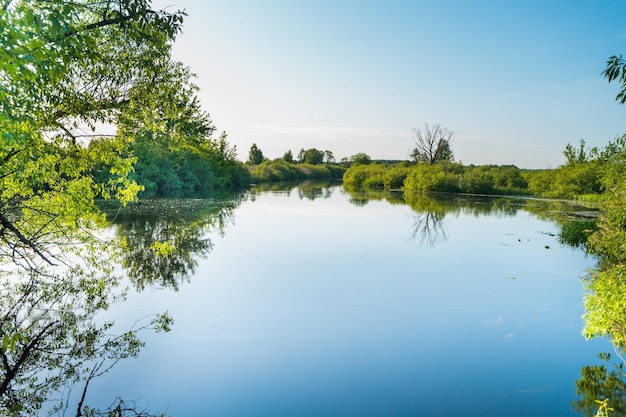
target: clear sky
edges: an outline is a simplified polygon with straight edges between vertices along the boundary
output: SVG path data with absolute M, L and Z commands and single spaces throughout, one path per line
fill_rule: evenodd
M 564 164 L 563 149 L 567 143 L 577 144 L 582 138 L 591 146 L 601 146 L 626 132 L 626 107 L 615 102 L 618 84 L 608 84 L 601 74 L 610 55 L 626 54 L 626 2 L 609 0 L 430 1 L 308 0 L 154 0 L 154 7 L 187 10 L 183 31 L 174 46 L 174 57 L 189 66 L 196 75 L 202 103 L 219 131 L 227 131 L 230 143 L 237 145 L 239 158 L 246 161 L 250 145 L 255 142 L 267 158 L 281 157 L 289 148 L 296 156 L 301 147 L 332 151 L 337 160 L 363 151 L 375 159 L 407 159 L 413 144 L 411 129 L 423 127 L 424 123 L 439 124 L 456 133 L 452 147 L 456 160 L 468 164 L 514 164 L 522 168 L 548 168 Z

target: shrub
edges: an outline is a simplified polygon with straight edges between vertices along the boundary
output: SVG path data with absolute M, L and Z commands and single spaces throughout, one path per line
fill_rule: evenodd
M 420 163 L 413 167 L 404 182 L 404 189 L 409 190 L 427 192 L 437 191 L 438 192 L 459 192 L 460 190 L 458 183 L 460 177 L 452 172 L 447 172 L 441 164 L 432 165 L 424 163 Z
M 383 178 L 385 171 L 384 167 L 378 164 L 364 165 L 353 165 L 343 174 L 344 186 L 355 189 L 362 188 L 360 187 L 384 186 L 384 182 Z
M 492 194 L 494 191 L 494 178 L 490 173 L 488 168 L 479 167 L 467 170 L 460 178 L 459 183 L 461 191 L 473 194 Z
M 400 189 L 404 184 L 404 182 L 411 170 L 411 168 L 401 165 L 396 165 L 387 169 L 383 176 L 384 186 L 385 189 Z

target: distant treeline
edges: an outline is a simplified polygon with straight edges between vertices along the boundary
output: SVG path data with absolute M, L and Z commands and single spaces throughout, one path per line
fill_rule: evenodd
M 324 164 L 296 163 L 291 163 L 280 159 L 272 161 L 265 161 L 258 165 L 249 167 L 252 179 L 254 183 L 288 181 L 310 179 L 341 179 L 346 171 L 346 168 L 337 164 Z
M 586 149 L 583 140 L 577 148 L 568 144 L 564 152 L 566 164 L 554 169 L 533 170 L 521 169 L 513 165 L 465 165 L 448 160 L 433 163 L 409 161 L 373 161 L 367 154 L 359 153 L 336 163 L 332 152 L 313 148 L 300 151 L 296 159 L 289 150 L 282 158 L 267 160 L 256 145 L 252 145 L 247 163 L 237 160 L 236 149 L 227 142 L 223 133 L 218 139 L 206 136 L 201 140 L 179 142 L 168 140 L 163 136 L 145 135 L 135 139 L 130 148 L 135 161 L 131 178 L 144 188 L 139 197 L 189 197 L 207 195 L 216 191 L 246 189 L 252 183 L 276 182 L 313 179 L 343 179 L 345 187 L 353 190 L 373 188 L 395 190 L 501 195 L 528 195 L 555 198 L 576 198 L 593 199 L 614 184 L 620 173 L 616 160 L 623 157 L 626 140 L 622 137 L 602 148 Z M 94 177 L 110 175 L 109 166 L 94 170 Z
M 250 149 L 248 159 L 246 163 L 254 183 L 274 182 L 278 182 L 310 179 L 314 180 L 319 179 L 341 179 L 346 169 L 345 164 L 337 164 L 334 156 L 332 152 L 328 150 L 319 150 L 315 148 L 305 149 L 303 147 L 295 158 L 291 150 L 286 151 L 282 158 L 271 160 L 265 158 L 261 150 L 253 143 Z
M 529 195 L 553 198 L 576 198 L 593 199 L 616 182 L 619 171 L 619 159 L 625 157 L 625 139 L 623 137 L 601 149 L 595 148 L 587 150 L 583 140 L 577 149 L 568 144 L 564 152 L 567 162 L 557 169 L 529 170 L 521 169 L 513 165 L 465 165 L 449 161 L 443 161 L 431 164 L 425 162 L 411 163 L 407 161 L 389 164 L 377 163 L 352 165 L 344 175 L 344 186 L 351 189 L 380 188 L 385 189 L 400 189 L 408 191 L 464 193 L 502 195 Z

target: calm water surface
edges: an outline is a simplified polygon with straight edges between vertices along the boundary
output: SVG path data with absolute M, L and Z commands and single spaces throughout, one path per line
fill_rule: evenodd
M 560 245 L 554 209 L 534 201 L 413 196 L 403 203 L 401 195 L 352 195 L 339 186 L 253 192 L 234 202 L 203 202 L 214 208 L 210 215 L 185 218 L 192 210 L 183 209 L 168 219 L 129 222 L 118 228 L 140 239 L 142 231 L 176 230 L 185 251 L 178 266 L 159 266 L 170 277 L 160 282 L 137 284 L 144 290 L 131 293 L 128 301 L 110 312 L 122 329 L 138 318 L 167 310 L 175 319 L 174 329 L 168 334 L 145 335 L 147 345 L 138 359 L 122 362 L 106 376 L 94 382 L 90 398 L 96 402 L 121 396 L 173 416 L 576 416 L 570 402 L 576 398 L 575 382 L 583 365 L 598 362 L 596 355 L 611 348 L 606 340 L 585 341 L 581 336 L 583 308 L 581 278 L 594 263 L 582 250 Z

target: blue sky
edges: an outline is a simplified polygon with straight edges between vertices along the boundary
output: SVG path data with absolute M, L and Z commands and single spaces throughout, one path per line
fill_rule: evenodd
M 252 142 L 257 144 L 267 158 L 279 157 L 290 148 L 296 155 L 302 147 L 333 151 L 337 160 L 363 151 L 375 159 L 406 159 L 413 145 L 411 129 L 438 123 L 456 133 L 452 147 L 456 160 L 468 164 L 514 164 L 522 168 L 553 168 L 565 162 L 562 152 L 567 143 L 577 144 L 582 138 L 591 146 L 601 146 L 626 132 L 626 107 L 614 101 L 619 86 L 607 83 L 601 74 L 610 55 L 626 54 L 626 3 L 619 1 L 391 1 L 371 1 L 157 0 L 154 6 L 187 10 L 183 33 L 174 45 L 174 57 L 188 65 L 197 76 L 200 100 L 219 131 L 227 131 L 230 142 L 236 145 L 240 159 L 245 160 Z

